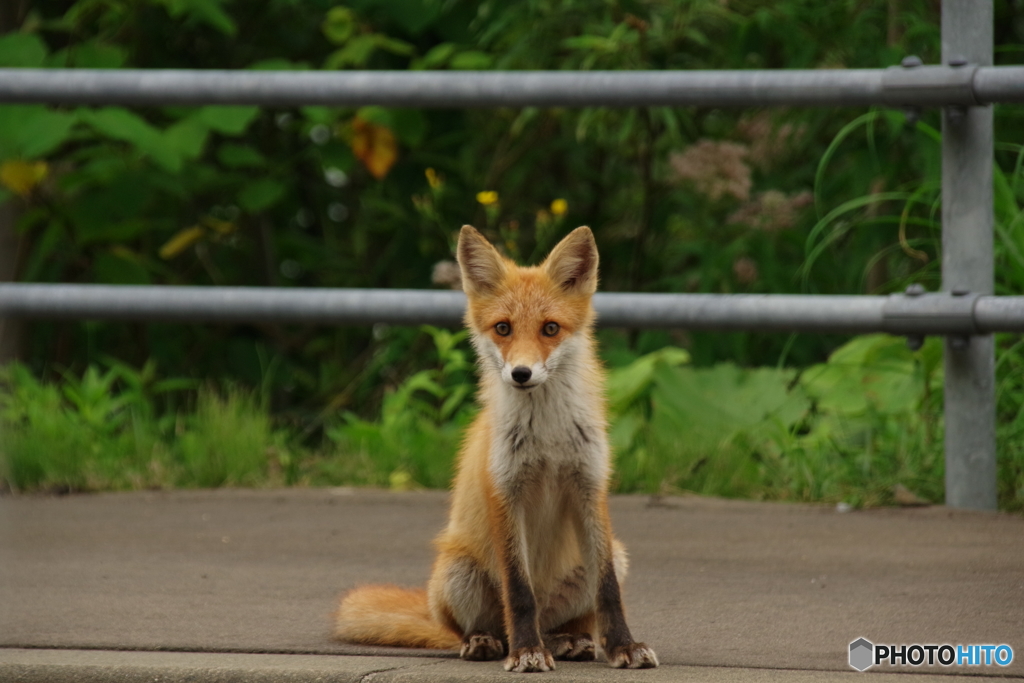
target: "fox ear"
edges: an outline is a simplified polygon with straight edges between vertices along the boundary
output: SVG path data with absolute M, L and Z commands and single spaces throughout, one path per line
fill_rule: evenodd
M 557 244 L 541 266 L 556 283 L 567 293 L 591 295 L 596 291 L 598 270 L 598 250 L 590 227 L 583 226 L 576 229 Z
M 465 225 L 461 229 L 457 249 L 457 258 L 460 268 L 464 290 L 471 294 L 485 294 L 493 291 L 504 277 L 506 270 L 504 260 L 494 247 L 473 226 Z

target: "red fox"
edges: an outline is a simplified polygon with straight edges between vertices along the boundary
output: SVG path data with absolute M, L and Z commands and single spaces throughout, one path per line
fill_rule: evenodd
M 356 588 L 342 599 L 334 635 L 344 641 L 393 646 L 459 649 L 463 660 L 503 660 L 508 672 L 552 671 L 555 659 L 582 661 L 596 659 L 595 633 L 612 668 L 649 668 L 659 666 L 653 649 L 634 641 L 624 618 L 620 587 L 628 566 L 624 547 L 613 537 L 607 507 L 607 489 L 610 470 L 603 377 L 592 333 L 595 315 L 590 301 L 597 285 L 598 253 L 591 229 L 580 226 L 563 239 L 539 267 L 521 267 L 500 255 L 474 227 L 463 226 L 456 251 L 468 304 L 465 320 L 479 358 L 481 411 L 467 432 L 459 459 L 447 527 L 436 540 L 437 556 L 426 591 L 374 585 Z

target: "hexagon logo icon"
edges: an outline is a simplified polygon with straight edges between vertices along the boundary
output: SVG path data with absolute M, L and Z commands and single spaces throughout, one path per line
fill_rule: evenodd
M 853 668 L 859 671 L 864 671 L 873 665 L 873 644 L 869 641 L 862 637 L 854 641 L 849 644 L 849 665 Z

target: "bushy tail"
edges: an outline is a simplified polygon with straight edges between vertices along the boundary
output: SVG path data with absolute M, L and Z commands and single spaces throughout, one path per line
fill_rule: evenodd
M 336 616 L 335 637 L 344 641 L 366 644 L 416 648 L 453 649 L 460 645 L 459 635 L 432 619 L 428 608 L 426 591 L 422 589 L 406 589 L 391 585 L 369 585 L 354 589 L 343 598 Z

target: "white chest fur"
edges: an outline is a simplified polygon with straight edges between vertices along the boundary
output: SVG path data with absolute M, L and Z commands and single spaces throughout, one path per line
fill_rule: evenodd
M 491 377 L 486 386 L 488 404 L 493 407 L 493 429 L 489 457 L 489 468 L 497 487 L 505 492 L 541 477 L 555 485 L 560 474 L 572 473 L 592 486 L 603 486 L 609 471 L 609 452 L 598 387 L 588 381 L 572 342 L 565 342 L 563 352 L 550 358 L 547 362 L 549 375 L 545 383 L 528 390 L 517 389 L 496 377 Z M 484 363 L 484 372 L 498 370 Z

